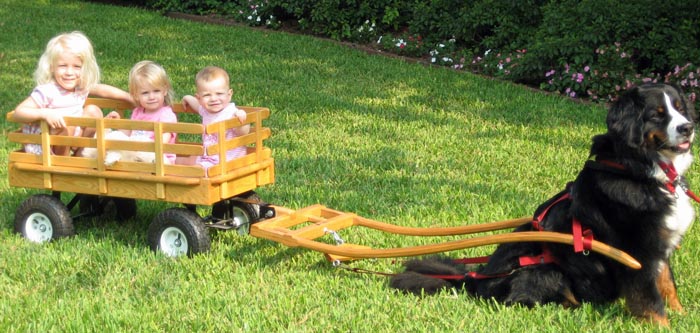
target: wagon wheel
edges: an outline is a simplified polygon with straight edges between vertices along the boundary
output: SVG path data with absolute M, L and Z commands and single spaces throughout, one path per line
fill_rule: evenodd
M 75 234 L 71 215 L 65 205 L 55 196 L 42 194 L 31 196 L 20 204 L 15 213 L 15 232 L 22 234 L 22 236 L 33 242 L 42 243 L 55 239 L 72 236 Z
M 220 201 L 216 203 L 212 206 L 212 218 L 223 220 L 231 220 L 231 223 L 237 230 L 240 235 L 249 235 L 250 225 L 259 219 L 259 205 L 247 202 L 236 200 L 237 197 L 247 201 L 260 202 L 260 197 L 253 191 L 249 191 L 233 198 Z
M 92 216 L 97 216 L 103 214 L 103 208 L 100 202 L 100 197 L 96 195 L 80 194 L 79 205 L 79 213 Z
M 201 217 L 197 214 L 185 208 L 170 208 L 158 214 L 148 228 L 148 242 L 152 250 L 156 252 L 161 252 L 170 257 L 177 257 L 185 255 L 190 256 L 199 253 L 208 251 L 210 247 L 210 237 Z
M 110 199 L 114 204 L 114 208 L 117 221 L 124 221 L 136 216 L 137 207 L 135 199 L 128 198 L 108 197 L 102 197 L 95 195 L 80 194 L 79 209 L 81 214 L 93 216 L 98 216 L 105 213 L 105 209 L 109 204 Z M 111 211 L 111 209 L 107 209 L 107 211 Z
M 136 216 L 137 209 L 136 200 L 129 198 L 119 198 L 113 197 L 115 198 L 111 198 L 115 205 L 116 211 L 116 217 L 118 221 L 125 221 L 132 218 Z
M 233 224 L 237 226 L 237 230 L 240 235 L 247 235 L 250 231 L 250 225 L 259 219 L 259 205 L 235 200 L 236 199 L 230 199 L 231 207 L 231 215 L 233 220 Z M 255 192 L 251 191 L 241 196 L 245 199 L 260 202 L 260 197 Z

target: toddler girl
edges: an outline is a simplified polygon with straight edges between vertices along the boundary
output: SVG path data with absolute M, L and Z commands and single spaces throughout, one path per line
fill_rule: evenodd
M 51 134 L 92 137 L 94 133 L 94 128 L 83 129 L 73 126 L 66 126 L 64 116 L 102 118 L 102 110 L 94 105 L 83 106 L 89 94 L 101 97 L 124 100 L 133 103 L 129 94 L 122 90 L 111 86 L 99 83 L 100 73 L 95 57 L 92 45 L 88 38 L 82 33 L 77 31 L 56 36 L 49 41 L 44 52 L 40 58 L 34 77 L 37 85 L 29 96 L 16 107 L 13 120 L 25 123 L 22 129 L 23 133 L 35 134 L 41 132 L 40 121 L 45 120 L 51 129 Z M 25 153 L 42 154 L 42 146 L 37 144 L 24 144 Z M 67 147 L 53 146 L 52 150 L 55 155 L 69 155 L 71 150 Z
M 177 122 L 177 118 L 171 107 L 174 94 L 171 83 L 164 69 L 159 65 L 151 61 L 141 61 L 133 66 L 129 74 L 129 92 L 137 106 L 132 112 L 130 119 L 135 120 L 158 122 L 169 122 L 173 123 Z M 147 141 L 154 141 L 155 132 L 151 131 L 134 130 L 132 131 L 124 131 L 130 140 Z M 175 143 L 176 139 L 176 133 L 163 133 L 163 143 Z M 171 153 L 164 154 L 164 162 L 172 165 L 175 161 L 176 155 Z M 105 163 L 110 165 L 119 160 L 120 156 L 112 154 L 109 157 L 105 156 Z M 107 118 L 119 119 L 119 113 L 113 111 L 107 115 Z
M 232 92 L 229 86 L 229 74 L 223 69 L 212 65 L 201 70 L 195 77 L 196 89 L 196 97 L 189 95 L 183 96 L 183 103 L 186 109 L 188 107 L 198 112 L 202 117 L 202 122 L 205 126 L 212 123 L 237 117 L 243 123 L 246 119 L 247 113 L 236 108 L 235 104 L 231 102 Z M 219 155 L 205 155 L 196 157 L 194 161 L 189 162 L 185 161 L 184 164 L 198 164 L 206 169 L 219 163 Z M 237 136 L 248 134 L 250 130 L 250 125 L 245 125 L 234 129 L 229 129 L 226 133 L 226 139 L 231 139 Z M 227 161 L 245 155 L 246 151 L 246 147 L 237 147 L 227 151 L 226 154 Z M 204 133 L 202 138 L 204 147 L 218 143 L 219 139 L 217 133 Z

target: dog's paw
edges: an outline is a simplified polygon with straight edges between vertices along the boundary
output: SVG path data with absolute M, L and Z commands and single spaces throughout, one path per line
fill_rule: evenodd
M 121 153 L 114 151 L 108 151 L 105 156 L 104 162 L 105 166 L 111 167 L 112 166 L 122 158 Z

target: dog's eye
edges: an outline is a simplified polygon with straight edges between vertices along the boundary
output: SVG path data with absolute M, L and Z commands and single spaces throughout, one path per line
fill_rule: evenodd
M 659 106 L 654 109 L 649 110 L 648 114 L 647 112 L 648 119 L 656 121 L 659 121 L 663 119 L 666 112 L 666 110 L 663 106 Z

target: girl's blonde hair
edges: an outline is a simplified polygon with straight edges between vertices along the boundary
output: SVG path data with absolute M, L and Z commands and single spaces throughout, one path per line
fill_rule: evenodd
M 35 81 L 39 85 L 50 83 L 55 81 L 54 75 L 55 67 L 58 56 L 65 53 L 69 53 L 78 57 L 82 62 L 82 66 L 80 76 L 80 81 L 77 87 L 82 92 L 87 93 L 100 82 L 100 70 L 96 60 L 91 42 L 82 32 L 75 31 L 68 33 L 63 33 L 52 38 L 48 43 L 44 52 L 40 58 L 34 76 Z
M 157 63 L 150 61 L 141 61 L 133 66 L 129 74 L 129 92 L 134 100 L 138 100 L 138 91 L 140 84 L 146 83 L 155 87 L 160 87 L 167 92 L 164 101 L 165 105 L 172 106 L 172 102 L 175 97 L 171 83 L 167 74 L 163 68 Z

